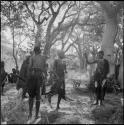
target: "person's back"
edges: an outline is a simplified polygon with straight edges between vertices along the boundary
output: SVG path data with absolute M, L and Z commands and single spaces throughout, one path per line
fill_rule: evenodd
M 60 77 L 58 78 L 63 78 L 65 75 L 65 63 L 62 63 L 64 62 L 60 59 L 56 59 L 54 63 L 54 69 L 55 73 Z
M 32 68 L 36 68 L 37 70 L 37 68 L 42 70 L 43 72 L 46 65 L 45 64 L 45 60 L 44 56 L 43 56 L 39 54 L 38 55 L 34 55 L 31 57 L 32 61 Z
M 41 56 L 41 54 L 40 47 L 36 47 L 35 46 L 34 51 L 35 54 L 30 57 L 29 65 L 28 69 L 28 73 L 27 76 L 28 74 L 27 85 L 27 89 L 29 96 L 29 122 L 32 116 L 32 111 L 34 99 L 36 96 L 36 110 L 35 117 L 37 120 L 39 111 L 40 104 L 41 92 L 41 88 L 43 84 L 43 76 L 45 72 L 46 62 L 45 57 Z
M 18 81 L 17 81 L 17 89 L 23 88 L 26 85 L 26 82 L 24 80 L 26 80 L 27 77 L 28 65 L 29 65 L 29 59 L 30 59 L 30 56 L 27 57 L 26 60 L 23 61 L 22 65 L 21 65 L 20 72 L 19 72 L 19 75 L 22 79 L 18 78 Z M 22 80 L 23 79 L 23 80 Z

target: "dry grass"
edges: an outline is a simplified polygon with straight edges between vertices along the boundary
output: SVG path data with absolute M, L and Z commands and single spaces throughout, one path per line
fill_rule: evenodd
M 93 109 L 92 112 L 96 122 L 96 124 L 102 124 L 100 123 L 105 124 L 107 123 L 108 124 L 113 124 L 117 123 L 118 124 L 122 124 L 123 122 L 123 112 L 120 100 L 121 95 L 107 94 L 104 102 L 104 106 L 98 107 L 98 106 Z

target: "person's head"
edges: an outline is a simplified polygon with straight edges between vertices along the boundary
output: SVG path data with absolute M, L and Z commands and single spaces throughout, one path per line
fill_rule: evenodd
M 15 73 L 16 73 L 16 69 L 14 68 L 12 68 L 12 72 Z
M 63 51 L 61 50 L 59 50 L 58 53 L 58 57 L 61 59 L 65 58 L 65 55 Z
M 35 54 L 40 54 L 41 52 L 40 47 L 36 46 L 35 45 L 34 50 Z
M 102 50 L 98 52 L 98 58 L 101 59 L 104 57 L 104 50 L 103 52 Z
M 26 63 L 29 63 L 30 55 L 26 56 L 26 60 L 25 58 Z

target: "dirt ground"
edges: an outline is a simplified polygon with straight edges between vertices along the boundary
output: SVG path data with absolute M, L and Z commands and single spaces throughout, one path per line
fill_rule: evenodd
M 88 74 L 84 73 L 82 74 L 78 72 L 73 71 L 69 71 L 66 77 L 66 95 L 75 101 L 70 102 L 63 100 L 61 102 L 59 112 L 55 111 L 57 99 L 57 95 L 52 97 L 52 102 L 53 110 L 49 107 L 47 99 L 44 99 L 44 100 L 41 104 L 40 108 L 41 120 L 39 124 L 43 123 L 46 124 L 102 124 L 112 124 L 116 122 L 121 124 L 123 121 L 123 112 L 121 104 L 120 99 L 122 95 L 120 94 L 116 95 L 112 94 L 106 94 L 106 95 L 103 106 L 95 106 L 91 105 L 92 103 L 89 92 L 86 87 L 86 85 L 88 82 L 89 78 Z M 6 118 L 8 124 L 25 124 L 27 120 L 28 112 L 28 100 L 23 101 L 23 102 L 19 100 L 18 93 L 14 85 L 7 85 L 5 88 L 5 96 L 1 96 L 1 108 L 3 113 Z M 81 86 L 78 88 L 73 88 L 72 79 L 71 81 L 72 78 L 81 80 Z M 121 115 L 120 117 L 120 121 L 115 120 L 113 120 L 117 118 L 117 114 L 116 111 L 119 110 Z M 35 116 L 35 105 L 34 107 L 33 113 Z M 116 116 L 112 115 L 116 113 Z

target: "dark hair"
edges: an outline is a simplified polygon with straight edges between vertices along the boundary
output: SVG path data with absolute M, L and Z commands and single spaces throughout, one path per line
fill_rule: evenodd
M 30 57 L 31 56 L 27 56 L 25 61 L 27 62 L 25 63 L 29 63 Z
M 98 54 L 102 54 L 104 57 L 104 51 L 102 50 L 98 52 Z
M 58 56 L 61 58 L 65 58 L 65 55 L 63 51 L 62 50 L 58 50 Z
M 12 72 L 15 73 L 16 73 L 16 69 L 14 68 L 12 68 Z
M 34 50 L 35 54 L 39 54 L 41 52 L 40 47 L 36 46 L 35 45 Z

